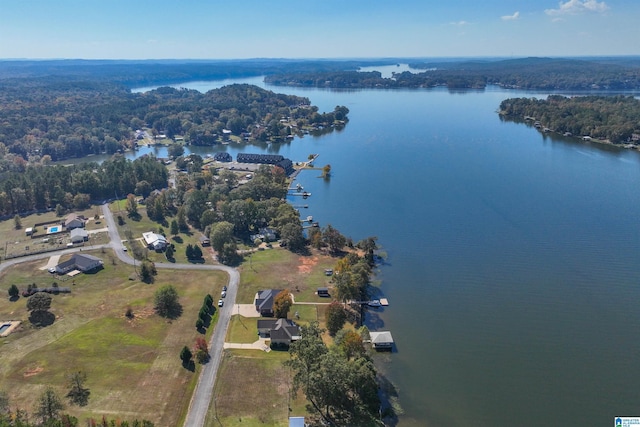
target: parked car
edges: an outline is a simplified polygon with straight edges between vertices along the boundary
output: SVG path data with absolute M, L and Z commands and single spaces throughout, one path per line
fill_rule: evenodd
M 221 298 L 225 298 L 226 296 L 226 291 L 223 290 L 221 293 Z
M 222 291 L 226 291 L 225 292 L 227 291 L 227 286 L 223 286 Z
M 219 299 L 218 303 L 218 307 L 223 307 L 224 301 L 221 299 Z

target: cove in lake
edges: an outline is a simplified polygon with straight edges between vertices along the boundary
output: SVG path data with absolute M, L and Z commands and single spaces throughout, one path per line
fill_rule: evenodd
M 315 89 L 267 87 L 273 91 L 306 96 L 324 112 L 342 104 L 350 109 L 350 121 L 343 131 L 261 147 L 236 145 L 188 148 L 202 155 L 220 150 L 277 153 L 294 160 L 305 160 L 310 153 L 319 153 L 318 165 L 332 164 L 331 180 L 319 179 L 317 170 L 300 174 L 297 181 L 313 194 L 303 215 L 311 215 L 323 225 L 331 224 L 355 240 L 376 234 L 389 257 L 379 270 L 380 291 L 390 300 L 390 308 L 372 310 L 368 322 L 372 329 L 391 330 L 397 345 L 397 352 L 378 355 L 379 365 L 397 387 L 404 411 L 399 426 L 608 426 L 616 415 L 640 415 L 637 386 L 640 375 L 640 311 L 637 307 L 640 296 L 640 223 L 636 218 L 640 199 L 640 157 L 637 152 L 580 143 L 500 120 L 496 111 L 502 99 L 532 94 L 496 88 L 455 94 L 444 89 L 397 91 L 364 90 L 343 92 Z M 215 82 L 178 85 L 206 91 L 216 86 Z M 265 87 L 260 78 L 239 80 Z

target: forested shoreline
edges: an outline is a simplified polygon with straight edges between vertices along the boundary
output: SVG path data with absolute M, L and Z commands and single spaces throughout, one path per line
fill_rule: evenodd
M 108 82 L 23 80 L 21 84 L 11 85 L 5 81 L 0 84 L 0 154 L 5 151 L 20 156 L 25 160 L 57 160 L 103 153 L 112 154 L 135 147 L 134 131 L 148 127 L 154 134 L 163 134 L 170 139 L 182 134 L 186 143 L 197 145 L 213 145 L 222 141 L 223 131 L 228 130 L 231 134 L 248 139 L 281 141 L 294 134 L 301 134 L 303 126 L 320 126 L 331 128 L 335 121 L 346 122 L 348 110 L 339 106 L 332 112 L 322 113 L 305 98 L 291 95 L 278 94 L 252 85 L 230 85 L 204 93 L 193 90 L 164 87 L 145 93 L 132 93 L 123 86 Z M 282 117 L 292 121 L 293 126 L 281 122 Z
M 332 71 L 318 71 L 310 73 L 289 73 L 268 75 L 264 80 L 270 84 L 286 86 L 341 88 L 380 88 L 384 89 L 405 88 L 428 88 L 442 86 L 451 89 L 482 89 L 489 85 L 494 85 L 511 89 L 540 90 L 571 90 L 580 91 L 603 90 L 640 90 L 640 62 L 636 61 L 606 63 L 593 60 L 538 58 L 526 58 L 522 59 L 487 61 L 416 62 L 408 64 L 413 68 L 426 69 L 420 73 L 412 73 L 408 71 L 393 74 L 393 78 L 383 78 L 379 72 L 361 72 L 348 70 Z
M 630 96 L 583 96 L 567 97 L 553 94 L 546 99 L 526 98 L 513 98 L 504 100 L 500 105 L 499 114 L 507 120 L 521 121 L 528 120 L 537 127 L 562 134 L 593 138 L 617 144 L 630 143 L 637 145 L 640 135 L 640 100 Z

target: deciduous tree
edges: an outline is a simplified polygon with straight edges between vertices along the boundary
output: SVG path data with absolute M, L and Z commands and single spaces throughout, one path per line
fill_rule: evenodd
M 330 334 L 334 335 L 343 327 L 346 320 L 346 313 L 344 308 L 342 304 L 337 301 L 334 301 L 327 306 L 326 315 L 327 328 Z
M 172 318 L 178 317 L 181 313 L 182 308 L 179 302 L 179 296 L 174 286 L 170 285 L 166 285 L 159 288 L 154 295 L 154 306 L 156 313 L 163 317 Z
M 68 379 L 69 383 L 69 390 L 66 396 L 72 403 L 81 406 L 87 406 L 90 394 L 90 390 L 83 385 L 86 381 L 86 373 L 79 371 L 73 373 L 69 375 Z
M 47 424 L 49 422 L 58 418 L 59 413 L 65 408 L 61 400 L 55 391 L 51 386 L 47 386 L 38 399 L 35 414 L 40 420 L 41 418 L 43 424 Z
M 274 298 L 273 302 L 273 306 L 274 316 L 277 318 L 287 318 L 288 313 L 293 303 L 291 295 L 289 290 L 285 289 L 277 294 Z

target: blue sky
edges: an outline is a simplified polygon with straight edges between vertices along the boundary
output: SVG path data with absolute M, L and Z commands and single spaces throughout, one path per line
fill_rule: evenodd
M 0 58 L 162 59 L 167 58 L 213 59 L 270 57 L 293 58 L 423 57 L 495 56 L 519 57 L 535 56 L 640 55 L 640 0 L 297 0 L 125 0 L 0 0 Z

